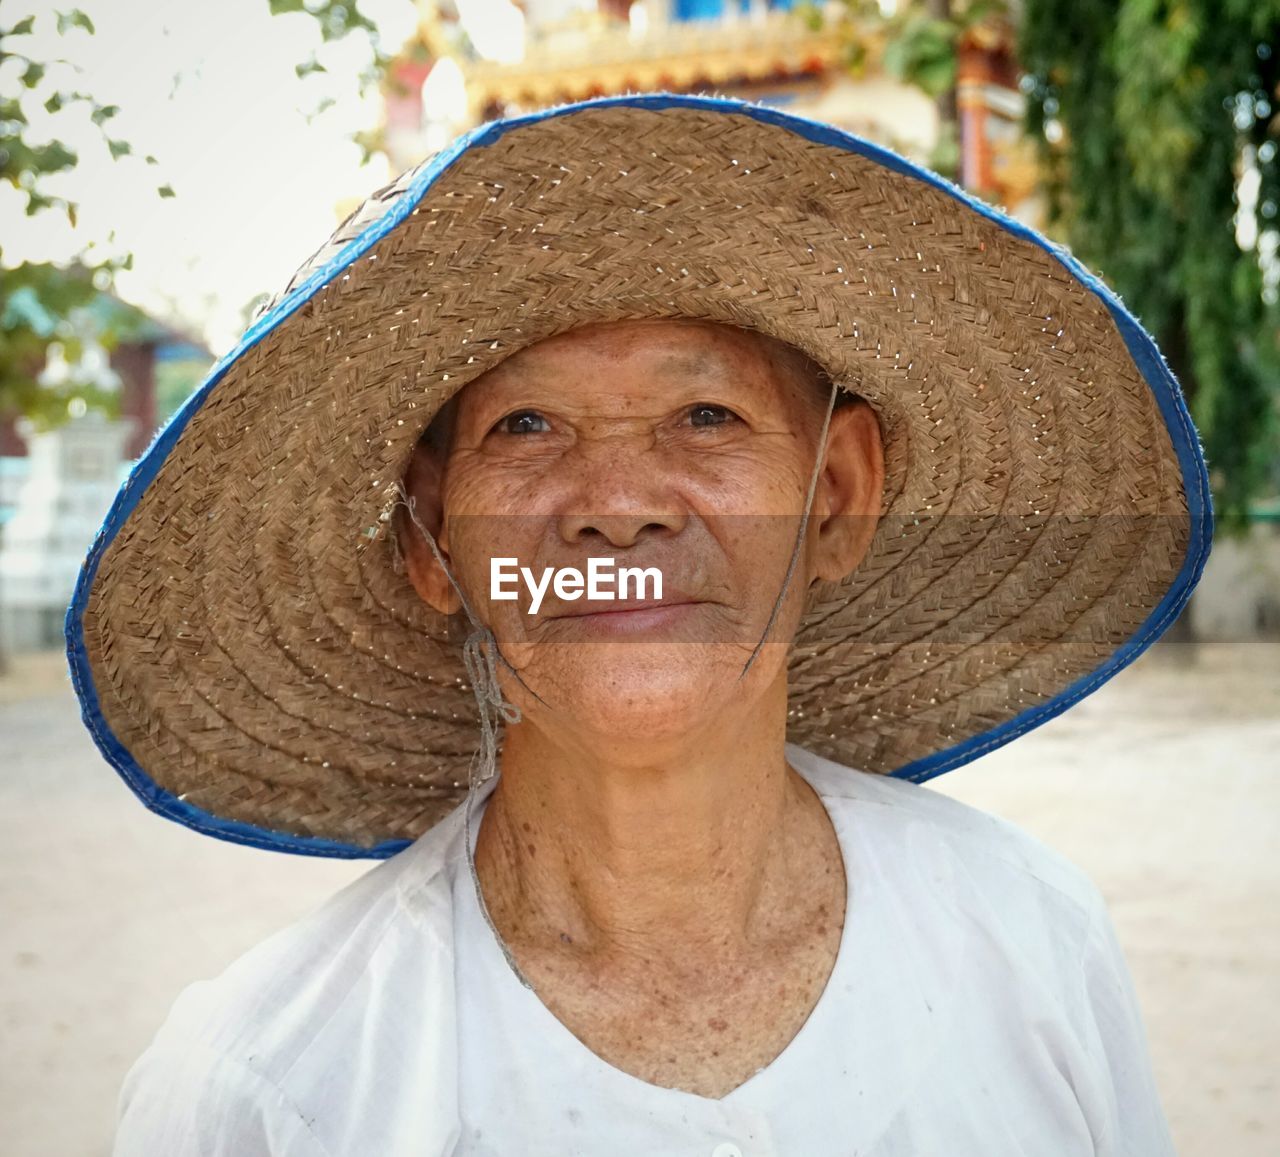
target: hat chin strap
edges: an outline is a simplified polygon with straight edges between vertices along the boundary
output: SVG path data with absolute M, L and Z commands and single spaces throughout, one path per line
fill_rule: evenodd
M 836 383 L 832 382 L 821 432 L 819 445 L 810 479 L 805 505 L 786 573 L 761 637 L 746 662 L 739 676 L 739 682 L 744 677 L 766 642 L 776 620 L 797 565 L 807 529 L 812 505 L 825 454 L 830 422 L 838 388 Z
M 485 903 L 475 866 L 471 829 L 476 789 L 496 774 L 497 714 L 507 723 L 521 722 L 522 711 L 503 696 L 497 674 L 498 659 L 539 702 L 546 702 L 525 682 L 519 671 L 502 656 L 492 629 L 479 620 L 438 547 L 434 536 L 423 524 L 416 511 L 416 502 L 399 482 L 397 490 L 414 526 L 425 540 L 458 596 L 472 628 L 463 645 L 463 660 L 477 704 L 482 739 L 469 764 L 468 789 L 464 812 L 464 829 L 467 862 L 480 909 L 514 974 L 526 988 L 533 988 L 516 963 L 493 922 Z M 838 386 L 833 380 L 803 512 L 785 576 L 761 636 L 737 678 L 741 682 L 760 653 L 774 625 L 798 563 L 821 470 Z

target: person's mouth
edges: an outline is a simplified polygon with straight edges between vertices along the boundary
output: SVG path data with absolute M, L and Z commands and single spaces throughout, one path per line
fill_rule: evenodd
M 552 618 L 570 620 L 575 627 L 592 631 L 626 634 L 642 632 L 679 623 L 706 603 L 689 597 L 676 596 L 660 599 L 615 600 L 605 603 L 565 603 Z
M 659 599 L 620 599 L 604 602 L 600 600 L 575 602 L 562 604 L 562 609 L 554 617 L 561 618 L 593 616 L 599 614 L 613 614 L 628 613 L 660 607 L 669 607 L 690 605 L 699 601 L 683 595 Z

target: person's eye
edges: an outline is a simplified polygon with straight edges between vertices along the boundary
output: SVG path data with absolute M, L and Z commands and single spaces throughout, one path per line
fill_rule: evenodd
M 737 415 L 726 407 L 711 403 L 696 403 L 688 411 L 692 426 L 698 427 L 723 425 L 736 420 Z
M 544 417 L 537 412 L 529 409 L 512 413 L 499 420 L 493 428 L 493 432 L 517 435 L 545 432 L 550 428 Z

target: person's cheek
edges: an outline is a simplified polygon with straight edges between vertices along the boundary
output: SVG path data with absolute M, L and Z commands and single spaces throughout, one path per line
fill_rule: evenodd
M 693 508 L 701 515 L 722 552 L 735 620 L 753 627 L 765 623 L 783 583 L 799 527 L 799 517 L 806 491 L 799 467 L 796 441 L 788 437 L 761 436 L 718 451 L 688 456 L 685 462 L 685 491 Z
M 535 512 L 536 497 L 516 490 L 507 479 L 483 485 L 474 479 L 459 504 L 465 511 L 450 516 L 457 570 L 470 600 L 481 620 L 491 627 L 505 655 L 524 643 L 533 625 L 527 613 L 531 597 L 520 567 L 535 567 L 548 516 Z

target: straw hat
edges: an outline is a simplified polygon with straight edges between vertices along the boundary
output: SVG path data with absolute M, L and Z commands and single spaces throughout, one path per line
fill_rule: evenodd
M 1212 533 L 1205 464 L 1177 384 L 1151 341 L 1112 294 L 1060 248 L 900 157 L 833 127 L 739 100 L 658 93 L 590 100 L 480 126 L 371 197 L 308 262 L 150 447 L 121 491 L 85 564 L 68 617 L 69 658 L 87 724 L 105 755 L 150 808 L 211 835 L 279 850 L 341 856 L 388 856 L 422 833 L 462 799 L 478 721 L 456 628 L 415 595 L 398 557 L 392 517 L 398 483 L 421 431 L 451 394 L 519 348 L 585 322 L 687 315 L 757 330 L 798 347 L 876 410 L 884 433 L 887 474 L 881 522 L 866 559 L 846 581 L 821 586 L 791 652 L 789 740 L 848 766 L 922 781 L 966 762 L 1062 711 L 1133 659 L 1172 622 L 1200 575 Z

